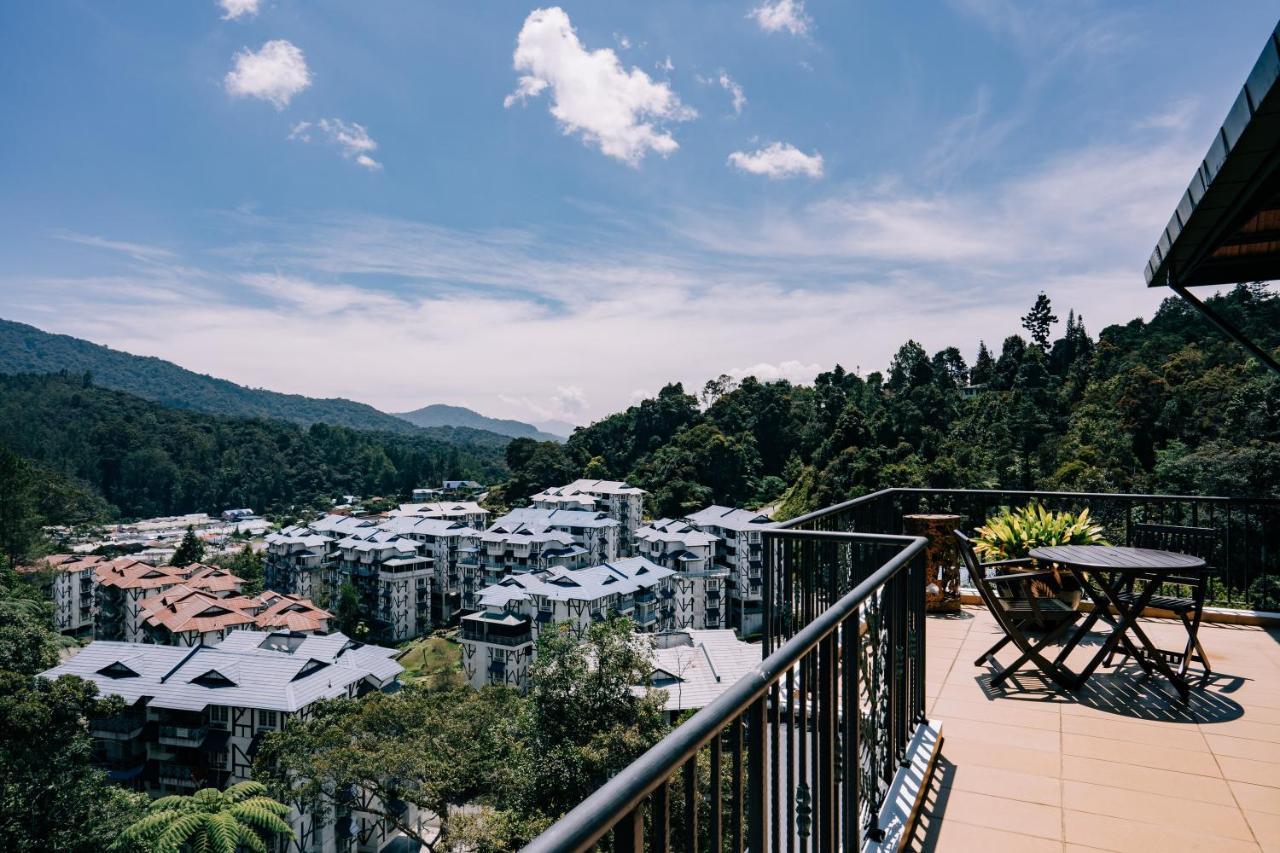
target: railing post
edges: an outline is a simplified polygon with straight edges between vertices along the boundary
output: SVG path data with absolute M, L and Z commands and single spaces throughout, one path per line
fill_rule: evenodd
M 641 804 L 625 814 L 614 827 L 613 846 L 614 853 L 644 853 L 643 825 L 643 805 Z
M 768 789 L 766 778 L 767 771 L 765 758 L 766 706 L 766 696 L 762 695 L 752 703 L 747 712 L 747 738 L 748 742 L 747 771 L 746 840 L 748 849 L 753 853 L 766 850 L 767 829 Z

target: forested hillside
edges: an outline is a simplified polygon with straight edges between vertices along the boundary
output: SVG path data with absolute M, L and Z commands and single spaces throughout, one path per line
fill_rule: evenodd
M 25 324 L 0 320 L 0 374 L 90 373 L 96 386 L 124 391 L 166 406 L 229 416 L 275 418 L 308 426 L 315 423 L 408 434 L 418 433 L 419 428 L 403 418 L 380 411 L 368 405 L 340 398 L 315 398 L 246 387 L 221 379 L 190 371 L 162 359 L 138 356 L 65 335 L 51 334 Z M 488 442 L 497 448 L 505 444 L 504 436 L 485 433 L 469 424 L 452 425 L 438 421 L 428 425 L 434 437 L 446 441 Z
M 501 448 L 493 443 L 445 442 L 420 431 L 413 434 L 361 431 L 319 423 L 304 428 L 286 421 L 224 417 L 165 407 L 129 394 L 96 387 L 87 376 L 57 375 L 0 376 L 0 445 L 29 460 L 40 483 L 43 517 L 50 523 L 84 520 L 77 517 L 93 511 L 96 497 L 126 518 L 248 506 L 260 511 L 319 503 L 345 493 L 396 495 L 445 478 L 498 479 L 506 472 Z M 44 496 L 59 492 L 64 498 Z
M 487 431 L 510 437 L 528 437 L 540 440 L 559 440 L 558 436 L 540 430 L 531 424 L 516 420 L 494 418 L 486 416 L 465 407 L 442 404 L 431 404 L 410 412 L 398 413 L 394 415 L 417 426 L 426 428 L 446 426 L 465 427 Z
M 1280 383 L 1179 299 L 1168 299 L 1150 321 L 1107 327 L 1096 339 L 1073 312 L 1060 323 L 1046 297 L 1023 317 L 1023 328 L 996 345 L 982 344 L 972 365 L 953 346 L 931 355 L 913 340 L 902 345 L 885 372 L 859 377 L 837 366 L 808 386 L 725 377 L 709 382 L 696 396 L 677 384 L 665 387 L 658 396 L 576 431 L 564 446 L 517 440 L 507 448 L 513 475 L 503 492 L 513 502 L 550 483 L 581 475 L 623 478 L 652 492 L 651 512 L 676 516 L 710 502 L 758 505 L 781 501 L 779 517 L 788 517 L 881 488 L 895 486 L 1043 488 L 1073 490 L 1186 492 L 1248 496 L 1280 494 Z M 1259 288 L 1242 287 L 1211 302 L 1266 346 L 1280 345 L 1280 301 Z M 957 339 L 969 352 L 978 341 Z

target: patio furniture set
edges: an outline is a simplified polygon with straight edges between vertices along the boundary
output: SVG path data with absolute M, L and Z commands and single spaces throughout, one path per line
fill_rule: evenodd
M 1133 530 L 1132 546 L 1072 545 L 1032 548 L 1028 558 L 980 563 L 971 539 L 955 530 L 959 553 L 977 592 L 1003 632 L 1003 637 L 974 662 L 980 667 L 1011 643 L 1021 655 L 992 676 L 991 685 L 996 688 L 1029 664 L 1053 682 L 1069 690 L 1078 690 L 1102 667 L 1133 659 L 1146 675 L 1164 676 L 1184 700 L 1190 693 L 1189 667 L 1196 663 L 1207 679 L 1212 667 L 1198 637 L 1209 578 L 1207 562 L 1217 544 L 1217 530 L 1209 528 L 1138 523 Z M 1174 614 L 1186 628 L 1187 640 L 1182 650 L 1158 649 L 1137 620 L 1156 611 Z M 1086 614 L 1059 598 L 1037 594 L 1036 586 L 1058 580 L 1062 569 L 1075 579 L 1093 607 Z M 1112 629 L 1083 669 L 1075 673 L 1065 662 L 1099 621 Z M 1061 649 L 1052 658 L 1049 650 L 1061 642 Z

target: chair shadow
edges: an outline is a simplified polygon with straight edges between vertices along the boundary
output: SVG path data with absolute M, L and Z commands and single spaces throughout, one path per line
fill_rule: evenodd
M 1077 691 L 1066 690 L 1037 671 L 1029 669 L 1015 673 L 999 686 L 991 685 L 996 670 L 989 669 L 974 678 L 987 700 L 998 700 L 1079 705 L 1130 719 L 1193 724 L 1211 724 L 1227 722 L 1241 718 L 1246 710 L 1226 694 L 1236 692 L 1248 679 L 1241 676 L 1216 673 L 1191 679 L 1192 689 L 1186 700 L 1180 698 L 1172 686 L 1160 675 L 1148 675 L 1135 662 L 1109 669 L 1098 669 Z

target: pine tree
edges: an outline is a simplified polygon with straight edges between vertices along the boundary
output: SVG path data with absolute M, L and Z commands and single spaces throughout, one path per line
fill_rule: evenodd
M 996 363 L 990 351 L 986 346 L 984 341 L 980 341 L 978 352 L 973 366 L 970 372 L 970 385 L 987 385 L 994 379 Z
M 1052 313 L 1051 304 L 1048 296 L 1042 290 L 1038 295 L 1035 303 L 1031 310 L 1021 318 L 1022 325 L 1027 330 L 1037 347 L 1043 352 L 1047 352 L 1051 326 L 1058 321 L 1058 317 Z
M 181 567 L 200 562 L 204 555 L 205 545 L 195 534 L 192 526 L 188 526 L 187 530 L 171 560 L 171 565 Z

